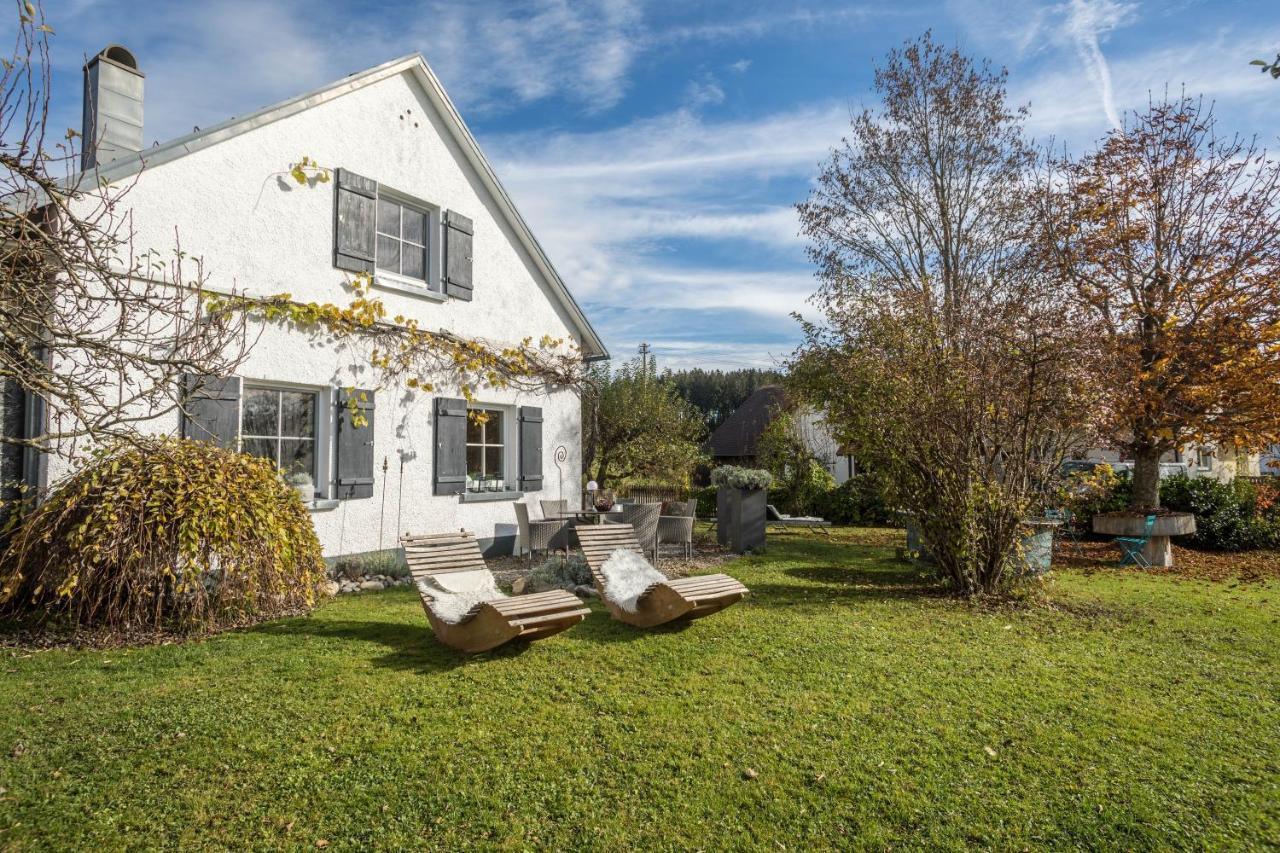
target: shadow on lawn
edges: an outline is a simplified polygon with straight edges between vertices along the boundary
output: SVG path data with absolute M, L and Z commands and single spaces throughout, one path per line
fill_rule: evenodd
M 404 622 L 364 620 L 339 620 L 305 618 L 265 625 L 252 629 L 257 633 L 285 636 L 305 636 L 326 639 L 341 639 L 377 644 L 390 649 L 389 653 L 371 659 L 373 665 L 395 669 L 425 672 L 442 672 L 456 668 L 471 659 L 519 653 L 527 644 L 512 644 L 479 656 L 468 656 L 440 644 L 427 623 L 416 625 Z
M 788 563 L 803 563 L 778 571 L 795 582 L 769 583 L 758 581 L 749 583 L 757 606 L 791 606 L 829 602 L 833 599 L 892 599 L 935 598 L 949 595 L 945 585 L 928 571 L 891 558 L 883 547 L 841 543 L 835 548 L 825 543 L 790 543 L 784 558 Z

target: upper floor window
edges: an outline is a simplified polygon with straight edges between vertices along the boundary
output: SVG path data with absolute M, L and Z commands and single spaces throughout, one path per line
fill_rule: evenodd
M 376 226 L 376 265 L 378 269 L 421 281 L 425 285 L 429 279 L 429 237 L 430 214 L 380 194 L 377 203 Z

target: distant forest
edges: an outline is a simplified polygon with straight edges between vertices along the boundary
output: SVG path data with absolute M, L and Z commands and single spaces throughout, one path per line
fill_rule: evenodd
M 783 380 L 783 374 L 775 370 L 747 369 L 725 371 L 696 368 L 690 370 L 664 371 L 664 378 L 673 384 L 685 399 L 704 414 L 709 430 L 714 430 L 758 388 L 765 385 L 780 384 Z

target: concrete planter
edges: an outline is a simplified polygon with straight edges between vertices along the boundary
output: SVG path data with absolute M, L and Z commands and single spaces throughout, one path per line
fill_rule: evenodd
M 767 489 L 743 489 L 724 486 L 717 489 L 717 536 L 720 544 L 739 554 L 763 549 L 765 545 Z
M 904 511 L 899 513 L 899 520 L 906 532 L 906 545 L 905 556 L 921 563 L 931 564 L 935 561 L 926 544 L 919 524 L 914 516 Z
M 1193 534 L 1196 530 L 1196 521 L 1193 513 L 1172 513 L 1157 516 L 1151 535 L 1143 554 L 1152 566 L 1173 566 L 1173 557 L 1171 547 L 1171 537 Z M 1146 514 L 1120 513 L 1094 515 L 1092 525 L 1094 533 L 1117 536 L 1141 537 L 1145 532 Z
M 1053 542 L 1054 532 L 1061 522 L 1053 519 L 1037 518 L 1024 520 L 1024 533 L 1020 544 L 1024 569 L 1030 575 L 1040 575 L 1046 573 L 1051 567 L 1053 552 Z

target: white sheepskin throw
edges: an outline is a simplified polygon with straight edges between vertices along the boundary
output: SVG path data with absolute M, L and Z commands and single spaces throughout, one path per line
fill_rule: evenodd
M 483 569 L 478 571 L 442 573 L 417 582 L 420 593 L 436 617 L 449 624 L 457 624 L 463 621 L 473 609 L 486 602 L 504 598 L 504 594 L 497 588 L 492 575 Z
M 604 578 L 606 597 L 627 612 L 635 612 L 639 598 L 652 586 L 667 581 L 666 577 L 659 572 L 641 555 L 629 549 L 616 549 L 601 566 L 601 572 Z

